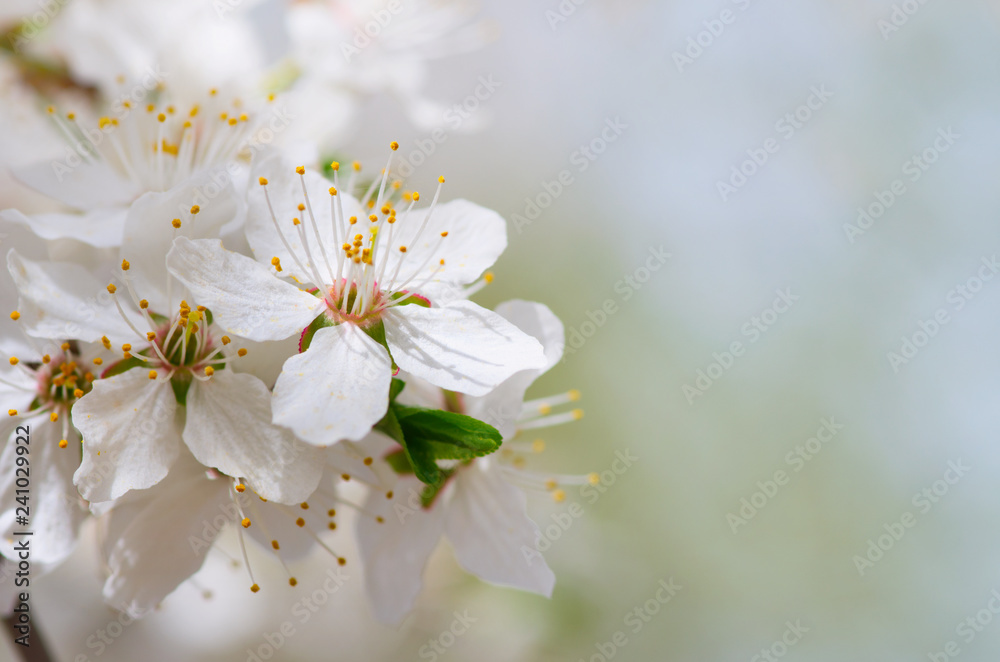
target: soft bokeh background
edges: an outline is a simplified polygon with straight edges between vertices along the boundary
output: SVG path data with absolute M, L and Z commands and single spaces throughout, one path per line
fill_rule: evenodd
M 328 560 L 319 555 L 298 567 L 299 589 L 250 595 L 244 575 L 221 554 L 145 621 L 119 629 L 100 599 L 97 559 L 84 546 L 73 562 L 38 581 L 34 615 L 61 660 L 211 660 L 242 662 L 287 620 L 296 628 L 274 660 L 588 660 L 756 660 L 763 648 L 791 660 L 945 660 L 945 646 L 965 662 L 997 660 L 1000 624 L 987 607 L 1000 583 L 1000 455 L 997 451 L 1000 277 L 990 280 L 957 312 L 953 292 L 1000 250 L 1000 123 L 1000 5 L 994 2 L 905 1 L 913 15 L 886 39 L 878 25 L 894 11 L 890 0 L 766 1 L 508 0 L 483 7 L 500 30 L 492 46 L 436 65 L 429 89 L 433 97 L 459 103 L 487 76 L 500 83 L 474 116 L 490 123 L 480 132 L 451 131 L 412 177 L 419 188 L 445 173 L 447 197 L 467 197 L 513 218 L 565 169 L 574 180 L 531 224 L 510 228 L 510 246 L 481 300 L 491 305 L 514 297 L 546 301 L 572 330 L 591 332 L 587 316 L 611 299 L 618 309 L 565 362 L 536 385 L 536 396 L 579 387 L 588 416 L 583 422 L 549 431 L 536 467 L 568 473 L 607 472 L 597 500 L 576 492 L 562 505 L 538 495 L 531 507 L 544 527 L 562 520 L 546 557 L 559 578 L 553 601 L 485 585 L 460 574 L 445 545 L 435 559 L 419 609 L 398 631 L 381 627 L 369 615 L 357 573 L 304 625 L 292 609 L 322 581 Z M 427 139 L 390 99 L 366 107 L 364 128 L 343 151 L 380 164 L 388 140 L 398 140 L 405 156 Z M 887 357 L 942 307 L 952 320 L 896 372 Z M 725 202 L 716 185 L 770 138 L 781 148 Z M 844 227 L 898 178 L 906 192 L 852 244 Z M 917 523 L 860 574 L 855 558 L 908 511 Z M 683 391 L 737 340 L 746 351 L 691 404 Z M 790 479 L 735 533 L 728 518 L 781 469 Z M 902 168 L 949 127 L 959 138 L 914 183 Z M 674 58 L 725 9 L 734 20 L 681 72 Z M 833 94 L 791 138 L 775 124 L 822 86 Z M 572 155 L 616 118 L 628 127 L 582 172 Z M 803 466 L 786 459 L 830 417 L 845 427 Z M 970 468 L 925 514 L 911 499 L 944 476 L 952 461 Z M 661 246 L 671 258 L 630 296 L 620 283 Z M 800 298 L 754 341 L 749 327 L 785 289 Z M 631 617 L 670 579 L 683 588 L 646 623 Z M 440 657 L 425 644 L 446 641 L 457 610 L 477 620 Z M 778 643 L 791 623 L 807 630 L 789 649 Z M 639 458 L 619 475 L 612 471 L 618 453 Z M 576 10 L 553 27 L 548 11 Z M 102 651 L 97 631 L 118 633 Z M 272 8 L 257 8 L 265 31 Z M 628 643 L 608 647 L 620 630 Z M 566 515 L 574 502 L 584 516 Z

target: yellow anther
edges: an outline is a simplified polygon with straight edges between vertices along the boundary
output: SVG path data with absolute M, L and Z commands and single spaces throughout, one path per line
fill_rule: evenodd
M 331 516 L 331 518 L 336 516 L 336 510 L 334 509 L 329 509 L 327 513 L 330 518 Z
M 193 205 L 190 210 L 190 214 L 195 215 L 197 215 L 200 211 L 200 206 L 196 205 Z
M 102 343 L 106 349 L 110 349 L 111 347 L 111 343 L 107 336 L 102 336 L 101 341 L 102 339 Z
M 445 179 L 443 176 L 439 176 L 438 180 L 441 184 L 445 183 Z
M 544 415 L 549 415 L 552 411 L 552 406 L 545 404 L 543 404 L 538 407 L 539 414 Z
M 151 342 L 156 338 L 156 332 L 147 332 L 147 340 Z
M 350 474 L 344 473 L 342 475 L 341 473 L 341 478 L 345 481 L 350 481 L 351 477 Z
M 64 352 L 69 350 L 70 348 L 70 344 L 69 342 L 66 342 L 62 343 L 61 348 Z
M 283 270 L 280 263 L 280 259 L 276 256 L 272 258 L 271 263 L 279 273 Z
M 244 528 L 248 528 L 251 526 L 251 522 L 249 518 L 243 518 L 241 522 L 241 524 Z
M 276 96 L 274 93 L 270 93 L 267 98 L 269 102 L 273 102 L 275 100 Z
M 491 272 L 486 272 L 484 275 L 484 280 L 487 284 L 491 284 L 494 280 L 495 279 L 495 275 Z
M 371 214 L 373 215 L 369 215 L 369 220 L 374 223 L 378 221 L 378 219 L 377 215 Z
M 304 204 L 303 203 L 299 203 L 297 208 L 301 213 L 301 211 L 305 211 L 306 208 Z
M 296 520 L 296 525 L 300 527 L 304 527 L 305 525 L 305 520 L 301 517 Z
M 206 366 L 204 369 L 204 374 L 207 376 L 212 376 L 214 373 L 214 368 L 211 366 Z
M 414 191 L 412 194 L 412 198 L 414 202 L 419 201 L 420 197 L 420 196 L 419 192 Z
M 390 143 L 390 149 L 394 151 L 398 150 L 399 146 L 398 142 L 394 141 Z
M 305 174 L 305 170 L 304 166 L 297 166 L 295 169 L 296 173 L 300 175 L 304 175 Z
M 247 349 L 243 348 L 240 348 L 237 352 L 237 353 L 239 357 L 243 357 L 247 355 Z
M 68 444 L 67 440 L 63 439 L 58 442 L 58 447 L 62 449 L 67 448 Z
M 304 502 L 300 504 L 300 508 L 304 510 L 308 510 L 309 508 L 309 504 L 306 502 Z
M 47 107 L 47 111 L 49 114 L 53 114 L 55 113 L 55 109 L 53 105 L 52 107 L 51 105 Z
M 376 522 L 380 524 L 384 523 L 384 518 L 380 516 L 377 516 L 376 518 Z
M 260 588 L 258 584 L 254 583 L 250 588 L 250 590 L 254 593 L 255 593 L 259 592 Z
M 103 364 L 103 360 L 101 357 L 97 357 L 92 360 L 94 364 L 99 366 Z
M 279 550 L 280 548 L 279 542 L 276 540 L 271 540 L 271 545 L 274 550 Z
M 16 409 L 9 409 L 8 411 L 8 415 L 12 417 L 14 417 L 18 415 L 18 410 Z
M 235 484 L 234 488 L 236 492 L 241 493 L 245 492 L 246 488 L 247 487 L 243 484 Z
M 74 392 L 74 397 L 79 398 L 83 396 L 84 392 L 80 389 L 75 389 Z
M 405 246 L 401 246 L 400 245 L 399 250 L 402 253 L 406 253 L 407 251 L 407 247 Z
M 572 413 L 574 420 L 581 420 L 584 416 L 584 410 L 582 409 L 575 409 Z
M 221 341 L 224 345 L 228 345 L 231 341 L 231 339 L 227 336 L 222 336 Z
M 542 439 L 536 440 L 532 443 L 532 448 L 533 452 L 538 453 L 542 453 L 545 449 L 545 442 Z
M 356 171 L 360 171 L 362 167 L 361 163 L 355 160 L 352 164 L 353 169 Z
M 342 566 L 346 565 L 347 561 L 345 558 L 341 557 L 339 558 L 338 559 L 338 565 Z
M 260 177 L 258 181 L 261 186 L 265 186 L 268 184 L 268 180 L 264 177 Z
M 130 268 L 130 264 L 128 261 L 123 259 L 122 262 L 121 267 L 123 271 L 128 271 Z
M 10 313 L 10 319 L 16 321 L 21 317 L 20 312 L 15 310 Z
M 50 415 L 50 421 L 53 422 L 57 422 L 59 417 L 58 413 L 56 412 L 51 412 Z
M 558 489 L 553 492 L 552 495 L 553 500 L 557 503 L 561 503 L 565 501 L 566 495 L 564 490 Z
M 337 526 L 338 525 L 334 522 L 329 522 L 328 525 L 328 529 L 332 530 L 336 530 Z
M 449 232 L 445 231 L 443 232 L 441 232 L 441 237 L 444 238 L 448 236 Z
M 394 493 L 392 490 L 388 490 L 385 495 L 386 499 L 392 499 L 394 495 Z
M 241 114 L 239 117 L 239 121 L 243 122 L 247 122 L 248 120 L 248 116 L 245 114 Z
M 371 466 L 373 463 L 373 458 L 371 457 L 365 457 L 363 461 L 363 463 L 367 466 Z
M 20 360 L 16 357 L 10 357 L 9 361 L 10 365 L 14 366 L 18 364 Z
M 51 359 L 50 355 L 46 354 L 42 356 L 42 360 L 43 364 L 48 364 L 51 360 Z
M 157 118 L 160 123 L 166 122 L 165 121 L 167 116 L 163 113 L 159 113 Z
M 153 380 L 157 379 L 157 371 L 155 370 L 150 370 L 148 374 L 149 380 Z
M 336 161 L 332 161 L 330 165 L 330 169 L 334 171 L 339 171 L 340 163 Z
M 225 112 L 221 112 L 219 116 L 220 120 L 225 121 L 228 119 L 228 113 Z
M 295 217 L 293 219 L 293 225 L 297 226 L 301 224 L 301 222 L 299 218 Z
M 600 476 L 595 472 L 588 474 L 588 482 L 592 485 L 597 486 L 600 482 Z
M 329 190 L 329 194 L 332 196 L 336 196 L 338 193 L 337 189 L 334 187 L 330 187 Z
M 297 584 L 297 579 L 294 577 L 290 577 L 288 581 L 290 586 L 295 587 Z
M 75 113 L 71 112 L 68 112 L 66 116 L 67 120 L 71 121 L 75 121 L 76 117 Z
M 238 123 L 238 119 L 234 117 L 233 118 L 229 118 L 228 122 L 229 126 L 233 126 L 237 124 Z
M 143 299 L 139 301 L 139 307 L 144 310 L 148 308 L 149 304 L 148 300 Z
M 580 390 L 574 389 L 569 391 L 567 395 L 570 401 L 576 401 L 580 400 L 582 396 Z
M 175 229 L 179 229 L 180 228 L 182 224 L 180 218 L 176 218 L 172 220 L 172 225 Z
M 132 348 L 131 344 L 127 343 L 126 343 L 122 345 L 122 351 L 126 352 L 130 352 Z
M 115 294 L 117 289 L 115 285 L 112 283 L 107 286 L 107 291 L 111 294 Z

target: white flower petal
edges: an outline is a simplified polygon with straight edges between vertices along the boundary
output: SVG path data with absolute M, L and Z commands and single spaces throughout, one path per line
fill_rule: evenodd
M 274 387 L 274 423 L 290 428 L 304 441 L 324 447 L 344 439 L 356 441 L 366 436 L 387 411 L 392 369 L 386 350 L 352 323 L 318 329 L 307 351 L 288 359 Z
M 167 268 L 163 258 L 177 235 L 192 239 L 217 238 L 223 226 L 235 219 L 241 221 L 245 214 L 245 204 L 238 195 L 229 175 L 222 170 L 214 169 L 201 172 L 165 192 L 146 193 L 130 206 L 125 223 L 121 257 L 130 261 L 134 265 L 131 274 L 137 290 L 161 312 L 166 303 Z M 192 216 L 189 209 L 196 204 L 200 206 L 200 212 Z M 173 219 L 181 219 L 181 228 L 176 231 L 172 224 Z M 220 187 L 215 181 L 224 177 L 224 185 Z
M 107 564 L 111 571 L 102 591 L 109 604 L 124 610 L 134 617 L 145 615 L 202 566 L 209 548 L 221 529 L 236 519 L 235 509 L 228 497 L 229 482 L 224 479 L 210 480 L 193 460 L 180 462 L 165 480 L 152 489 L 136 493 L 121 508 L 116 506 L 109 515 L 108 531 L 120 532 L 111 539 Z
M 193 380 L 186 398 L 187 417 L 183 438 L 194 455 L 201 463 L 234 477 L 244 477 L 255 492 L 268 500 L 288 504 L 298 504 L 306 500 L 318 485 L 323 467 L 321 450 L 298 441 L 288 430 L 271 424 L 271 393 L 264 384 L 255 376 L 226 369 L 217 371 L 208 381 Z
M 239 497 L 243 512 L 252 524 L 245 532 L 271 554 L 277 552 L 286 563 L 304 558 L 318 546 L 313 534 L 321 534 L 329 531 L 329 523 L 334 520 L 327 513 L 337 507 L 335 494 L 332 488 L 333 483 L 332 476 L 325 475 L 320 488 L 303 500 L 310 507 L 303 509 L 300 505 L 290 506 L 269 501 L 264 503 L 255 495 L 250 495 L 249 490 Z M 274 549 L 274 541 L 278 541 L 278 549 Z M 301 519 L 302 527 L 297 524 Z
M 465 570 L 490 583 L 526 590 L 551 598 L 555 576 L 535 548 L 540 534 L 539 527 L 527 517 L 525 494 L 504 481 L 498 469 L 478 459 L 474 465 L 458 472 L 455 486 L 448 505 L 445 533 L 453 545 L 457 560 Z
M 472 395 L 483 395 L 517 372 L 530 369 L 538 369 L 545 365 L 544 353 L 538 341 L 522 332 L 498 315 L 469 301 L 458 301 L 443 307 L 424 308 L 418 305 L 407 305 L 391 309 L 384 314 L 386 338 L 393 358 L 400 368 L 442 388 Z
M 17 507 L 16 463 L 18 445 L 29 449 L 31 490 L 30 509 L 31 531 L 35 534 L 32 540 L 32 562 L 55 564 L 66 558 L 76 546 L 78 528 L 87 515 L 73 482 L 73 475 L 79 464 L 79 450 L 77 442 L 66 448 L 59 448 L 61 426 L 48 420 L 48 413 L 19 422 L 29 427 L 28 444 L 16 444 L 17 434 L 11 434 L 0 457 L 0 552 L 8 558 L 14 558 L 12 532 L 25 529 L 16 525 Z
M 72 208 L 85 210 L 126 205 L 141 193 L 134 184 L 120 177 L 106 162 L 100 161 L 94 163 L 84 162 L 72 168 L 62 161 L 53 161 L 36 164 L 13 172 L 16 179 L 37 191 Z
M 345 229 L 338 229 L 336 242 L 333 227 L 330 189 L 333 183 L 309 169 L 304 176 L 313 214 L 298 210 L 298 205 L 306 203 L 302 188 L 302 177 L 294 171 L 297 165 L 288 159 L 284 153 L 272 151 L 253 163 L 252 184 L 248 193 L 247 238 L 256 259 L 263 264 L 269 265 L 273 257 L 279 257 L 284 273 L 303 282 L 315 283 L 314 267 L 326 285 L 333 284 L 327 264 L 335 270 L 336 258 L 347 235 Z M 363 218 L 367 216 L 353 196 L 338 191 L 338 199 L 332 200 L 342 205 L 345 220 L 352 216 Z M 291 219 L 300 218 L 306 239 L 305 245 Z M 281 229 L 280 236 L 271 215 L 272 208 Z M 260 176 L 269 180 L 266 189 L 258 184 Z M 284 247 L 286 241 L 292 252 Z M 266 201 L 269 197 L 271 204 L 270 209 Z M 321 242 L 316 240 L 317 229 Z
M 410 476 L 400 480 L 392 500 L 388 500 L 380 493 L 370 493 L 365 504 L 365 510 L 383 517 L 381 524 L 371 517 L 359 517 L 357 524 L 358 545 L 365 568 L 365 585 L 376 618 L 383 623 L 394 625 L 400 623 L 411 609 L 422 587 L 422 575 L 428 559 L 438 544 L 445 527 L 445 505 L 440 499 L 428 510 L 422 509 L 420 500 L 423 484 Z
M 522 371 L 512 376 L 486 395 L 478 397 L 466 397 L 464 401 L 466 414 L 496 427 L 506 440 L 512 438 L 517 432 L 517 420 L 521 415 L 526 391 L 537 378 L 561 360 L 565 343 L 564 328 L 561 322 L 548 307 L 538 303 L 515 300 L 500 304 L 495 312 L 514 324 L 521 330 L 540 341 L 545 352 L 546 364 L 543 369 Z
M 441 259 L 445 260 L 444 268 L 419 290 L 430 294 L 436 303 L 454 300 L 460 295 L 453 286 L 472 283 L 496 262 L 507 246 L 506 223 L 497 213 L 465 200 L 456 200 L 436 206 L 424 231 L 417 236 L 427 216 L 428 209 L 414 210 L 395 224 L 392 245 L 384 256 L 390 261 L 386 274 L 394 274 L 398 263 L 403 260 L 397 281 L 386 285 L 395 288 L 408 282 L 411 286 L 421 284 L 438 268 Z M 399 253 L 398 246 L 407 246 L 406 254 Z M 448 232 L 448 237 L 441 238 L 442 232 Z
M 7 256 L 8 269 L 20 293 L 19 309 L 22 318 L 19 322 L 31 336 L 59 340 L 71 338 L 87 342 L 96 342 L 106 335 L 116 344 L 136 341 L 135 334 L 120 315 L 106 289 L 107 284 L 101 284 L 84 268 L 71 263 L 35 262 L 23 257 L 12 249 Z M 146 323 L 136 314 L 132 318 L 138 329 Z
M 278 279 L 264 266 L 247 257 L 225 250 L 218 240 L 205 239 L 193 241 L 179 236 L 166 258 L 169 271 L 189 288 L 198 303 L 210 309 L 217 324 L 230 333 L 258 341 L 279 340 L 300 332 L 312 322 L 324 305 L 323 300 Z
M 176 459 L 180 449 L 180 436 L 176 418 L 177 409 L 175 396 L 169 380 L 162 378 L 150 381 L 147 371 L 137 367 L 113 378 L 95 380 L 93 390 L 75 403 L 72 414 L 74 426 L 83 434 L 83 459 L 74 479 L 82 495 L 90 501 L 104 501 L 116 499 L 130 490 L 149 488 L 162 480 Z
M 74 239 L 99 248 L 119 246 L 122 241 L 126 215 L 126 207 L 109 207 L 88 212 L 84 214 L 54 213 L 35 214 L 29 217 L 17 210 L 11 208 L 0 213 L 0 218 L 26 226 L 43 239 L 51 240 L 67 238 Z

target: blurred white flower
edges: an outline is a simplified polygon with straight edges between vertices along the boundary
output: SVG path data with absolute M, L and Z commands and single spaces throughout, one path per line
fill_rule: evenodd
M 522 469 L 517 450 L 541 451 L 539 443 L 525 444 L 513 440 L 520 430 L 560 424 L 581 418 L 579 410 L 552 415 L 552 407 L 579 399 L 577 392 L 524 404 L 524 393 L 533 381 L 561 360 L 564 344 L 564 326 L 546 306 L 535 303 L 512 301 L 498 306 L 497 313 L 538 340 L 545 349 L 546 367 L 520 372 L 482 397 L 451 395 L 418 379 L 404 375 L 407 383 L 397 402 L 424 407 L 456 410 L 499 427 L 506 441 L 500 453 L 453 466 L 448 483 L 437 492 L 423 492 L 427 487 L 411 476 L 402 476 L 389 503 L 373 492 L 364 507 L 386 520 L 381 525 L 364 518 L 357 522 L 359 545 L 365 564 L 366 587 L 377 618 L 388 623 L 397 624 L 408 614 L 421 589 L 424 568 L 441 537 L 446 535 L 462 568 L 486 581 L 550 596 L 555 582 L 554 575 L 536 549 L 539 529 L 527 515 L 525 490 L 535 492 L 550 491 L 557 501 L 565 497 L 559 486 L 592 481 L 592 477 L 540 475 Z M 514 467 L 505 461 L 514 458 Z
M 38 355 L 31 353 L 9 358 L 11 369 L 0 372 L 0 396 L 8 413 L 0 424 L 0 439 L 4 444 L 0 459 L 0 553 L 9 558 L 18 558 L 13 548 L 13 532 L 28 529 L 24 524 L 17 525 L 18 516 L 26 516 L 35 537 L 31 545 L 32 559 L 43 564 L 57 564 L 67 557 L 76 545 L 78 530 L 87 513 L 73 483 L 73 476 L 80 464 L 80 438 L 73 428 L 71 414 L 80 398 L 91 391 L 95 376 L 88 370 L 91 360 L 99 355 L 98 351 L 81 350 L 76 343 L 65 342 L 51 347 L 52 354 Z
M 243 82 L 244 91 L 255 88 L 263 64 L 259 42 L 245 11 L 257 4 L 257 0 L 245 0 L 235 3 L 194 0 L 73 0 L 64 7 L 38 35 L 21 43 L 19 48 L 35 56 L 64 61 L 74 79 L 83 84 L 96 86 L 106 98 L 113 98 L 119 93 L 122 80 L 137 80 L 151 71 L 162 71 L 175 89 L 185 95 L 234 81 Z
M 426 98 L 424 93 L 430 61 L 475 50 L 492 39 L 493 30 L 487 22 L 475 19 L 477 5 L 461 0 L 425 0 L 384 2 L 380 0 L 314 0 L 291 3 L 286 15 L 292 48 L 291 61 L 298 78 L 289 93 L 290 102 L 301 108 L 336 108 L 337 112 L 309 113 L 297 130 L 305 131 L 325 148 L 338 146 L 364 98 L 385 93 L 397 99 L 415 124 L 422 128 L 435 128 L 443 122 L 444 106 Z
M 233 197 L 234 185 L 245 182 L 246 173 L 238 158 L 261 114 L 248 109 L 239 100 L 223 101 L 216 92 L 206 95 L 203 103 L 180 109 L 167 98 L 159 104 L 144 102 L 153 99 L 158 81 L 152 80 L 148 88 L 140 86 L 143 101 L 120 100 L 90 127 L 74 113 L 58 114 L 53 106 L 47 112 L 66 140 L 65 158 L 42 162 L 13 171 L 21 182 L 78 212 L 37 214 L 30 217 L 12 208 L 1 213 L 2 218 L 25 225 L 44 239 L 72 238 L 97 247 L 121 246 L 132 208 L 134 234 L 146 235 L 154 220 L 161 222 L 161 232 L 171 232 L 163 223 L 178 216 L 178 204 L 183 209 L 200 200 L 204 206 L 213 201 L 216 206 Z M 238 208 L 227 213 L 222 223 L 240 220 Z M 170 193 L 174 194 L 143 198 L 148 193 Z M 161 257 L 168 246 L 156 246 Z
M 232 526 L 237 532 L 242 556 L 254 594 L 261 590 L 255 580 L 244 537 L 248 535 L 278 560 L 288 575 L 288 582 L 293 588 L 298 583 L 286 563 L 304 558 L 315 547 L 321 547 L 341 566 L 348 562 L 320 538 L 322 533 L 337 529 L 337 510 L 343 502 L 332 487 L 337 477 L 344 475 L 378 486 L 382 482 L 372 469 L 373 459 L 338 449 L 325 450 L 315 461 L 323 476 L 318 488 L 296 505 L 283 505 L 252 494 L 242 482 L 201 465 L 187 452 L 183 450 L 166 478 L 151 489 L 133 491 L 102 509 L 103 551 L 110 574 L 104 585 L 104 597 L 108 603 L 138 617 L 145 614 L 201 567 L 208 552 L 225 529 Z

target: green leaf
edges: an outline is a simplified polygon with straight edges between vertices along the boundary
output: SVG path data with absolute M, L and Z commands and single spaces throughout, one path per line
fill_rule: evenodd
M 396 474 L 403 475 L 413 474 L 414 470 L 408 459 L 404 450 L 401 449 L 389 454 L 384 458 Z
M 441 453 L 446 451 L 437 446 L 451 445 L 469 451 L 471 455 L 463 453 L 461 457 L 454 457 L 459 451 L 447 451 L 453 456 L 439 459 L 469 459 L 490 454 L 499 449 L 502 442 L 502 436 L 495 428 L 474 418 L 453 412 L 411 407 L 393 404 L 392 409 L 408 443 L 421 442 L 428 444 L 437 444 L 429 450 L 438 449 Z
M 433 484 L 439 484 L 443 479 L 442 473 L 435 461 L 432 450 L 427 443 L 423 443 L 418 439 L 411 441 L 407 439 L 392 407 L 385 416 L 374 428 L 396 440 L 402 447 L 416 477 L 424 483 Z

